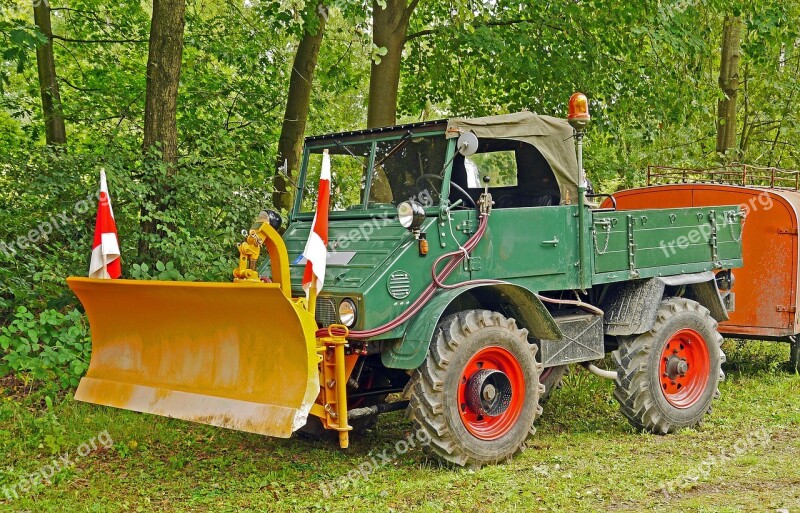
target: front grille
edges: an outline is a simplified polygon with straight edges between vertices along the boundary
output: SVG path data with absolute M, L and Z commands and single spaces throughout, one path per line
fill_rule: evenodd
M 327 327 L 333 324 L 339 323 L 339 320 L 335 303 L 331 297 L 317 297 L 315 316 L 317 323 L 322 327 Z

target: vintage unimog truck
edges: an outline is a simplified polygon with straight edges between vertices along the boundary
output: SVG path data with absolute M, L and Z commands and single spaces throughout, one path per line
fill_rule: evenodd
M 276 214 L 263 215 L 242 244 L 236 283 L 174 283 L 69 279 L 88 311 L 94 346 L 90 368 L 75 397 L 81 400 L 276 436 L 288 436 L 294 431 L 339 433 L 341 446 L 348 446 L 348 431 L 372 425 L 378 413 L 406 408 L 432 454 L 453 464 L 477 466 L 509 459 L 523 448 L 542 409 L 542 398 L 556 385 L 568 364 L 579 363 L 601 376 L 614 379 L 622 414 L 638 429 L 664 434 L 700 423 L 717 396 L 724 358 L 716 323 L 728 318 L 713 272 L 742 266 L 742 213 L 737 205 L 624 211 L 598 207 L 597 195 L 587 194 L 580 149 L 587 115 L 584 96 L 572 99 L 570 121 L 526 112 L 473 119 L 458 118 L 306 138 L 294 205 L 284 231 Z M 305 264 L 302 255 L 314 219 L 320 170 L 329 157 L 332 173 L 324 289 L 308 297 L 301 285 Z M 590 364 L 613 352 L 616 369 L 602 370 Z M 256 267 L 260 247 L 266 247 L 270 256 Z

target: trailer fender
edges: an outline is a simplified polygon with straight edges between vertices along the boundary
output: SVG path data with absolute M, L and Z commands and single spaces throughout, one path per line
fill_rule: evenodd
M 499 284 L 467 286 L 441 292 L 434 297 L 407 325 L 404 338 L 384 347 L 381 354 L 383 364 L 388 368 L 414 369 L 420 366 L 426 358 L 429 346 L 439 322 L 445 315 L 459 310 L 461 305 L 465 305 L 469 308 L 483 308 L 503 312 L 515 319 L 519 327 L 527 329 L 531 337 L 539 339 L 556 340 L 562 338 L 563 334 L 548 310 L 533 292 L 521 286 L 503 283 Z

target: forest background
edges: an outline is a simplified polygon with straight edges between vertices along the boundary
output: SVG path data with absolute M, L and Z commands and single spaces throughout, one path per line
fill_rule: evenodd
M 303 136 L 448 117 L 489 115 L 523 110 L 564 117 L 571 92 L 587 93 L 593 117 L 586 143 L 586 169 L 597 190 L 605 193 L 643 184 L 648 164 L 704 167 L 737 162 L 794 169 L 800 167 L 798 100 L 800 65 L 800 2 L 779 0 L 729 1 L 611 1 L 334 0 L 318 3 L 299 0 L 51 0 L 0 0 L 0 376 L 12 372 L 57 388 L 73 387 L 86 368 L 90 346 L 87 325 L 64 281 L 67 275 L 86 275 L 94 226 L 95 199 L 100 168 L 107 172 L 120 237 L 124 276 L 138 279 L 227 280 L 236 258 L 235 245 L 260 209 L 271 208 L 287 213 L 290 181 L 277 170 L 284 165 L 295 178 Z

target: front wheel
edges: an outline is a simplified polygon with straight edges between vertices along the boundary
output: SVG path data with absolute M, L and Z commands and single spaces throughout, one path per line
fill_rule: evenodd
M 613 354 L 617 367 L 616 389 L 614 395 L 621 407 L 621 412 L 635 428 L 659 434 L 663 434 L 698 425 L 706 414 L 710 413 L 712 401 L 719 396 L 718 383 L 725 378 L 720 366 L 726 359 L 720 347 L 723 339 L 717 331 L 717 324 L 707 309 L 696 302 L 684 298 L 674 297 L 663 301 L 659 307 L 656 323 L 650 331 L 634 337 L 619 337 L 619 347 Z
M 416 429 L 426 434 L 430 441 L 426 449 L 438 458 L 458 465 L 475 467 L 507 460 L 523 450 L 526 439 L 535 432 L 534 421 L 541 413 L 539 398 L 544 389 L 539 383 L 541 368 L 535 357 L 537 346 L 528 342 L 526 330 L 517 328 L 515 321 L 499 313 L 486 310 L 470 310 L 447 317 L 439 324 L 426 361 L 414 372 L 409 409 Z

